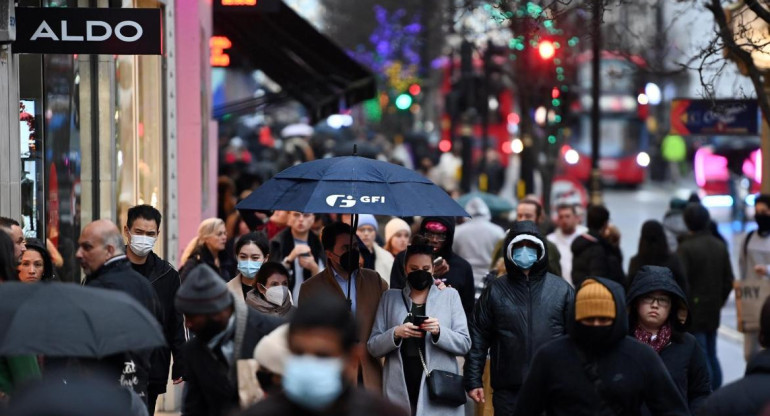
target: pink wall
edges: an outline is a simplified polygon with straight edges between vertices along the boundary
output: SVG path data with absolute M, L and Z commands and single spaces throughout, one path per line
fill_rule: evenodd
M 217 166 L 216 125 L 210 120 L 211 106 L 211 76 L 208 41 L 212 32 L 212 9 L 211 0 L 176 0 L 175 23 L 176 70 L 177 76 L 177 127 L 178 205 L 177 209 L 179 221 L 179 252 L 180 256 L 189 241 L 196 236 L 198 226 L 202 219 L 216 215 L 216 178 Z M 208 135 L 207 154 L 203 154 L 203 134 Z M 203 174 L 208 178 L 208 186 L 204 189 Z

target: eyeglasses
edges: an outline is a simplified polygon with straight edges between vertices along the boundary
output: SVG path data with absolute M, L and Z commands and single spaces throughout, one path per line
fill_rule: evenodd
M 424 231 L 423 236 L 429 240 L 434 240 L 438 242 L 442 242 L 446 241 L 446 235 L 444 234 L 435 233 L 429 232 L 425 232 Z
M 667 307 L 671 305 L 671 300 L 669 297 L 663 296 L 659 297 L 653 296 L 647 295 L 649 296 L 645 296 L 641 299 L 643 303 L 647 305 L 651 305 L 657 301 L 658 305 L 662 307 Z

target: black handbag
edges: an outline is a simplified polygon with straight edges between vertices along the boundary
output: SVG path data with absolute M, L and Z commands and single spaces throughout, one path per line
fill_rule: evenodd
M 421 347 L 418 347 L 418 352 L 421 363 L 426 376 L 426 382 L 428 389 L 428 395 L 430 400 L 438 404 L 447 406 L 458 407 L 465 404 L 467 400 L 462 376 L 448 371 L 438 370 L 428 371 Z M 407 309 L 408 314 L 411 314 L 406 299 L 402 292 L 402 299 Z

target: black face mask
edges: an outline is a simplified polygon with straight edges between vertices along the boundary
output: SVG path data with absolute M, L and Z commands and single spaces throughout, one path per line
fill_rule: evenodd
M 199 330 L 193 331 L 198 338 L 205 342 L 209 341 L 215 336 L 226 329 L 229 321 L 220 322 L 213 319 L 209 319 Z
M 416 290 L 421 291 L 429 287 L 433 282 L 433 278 L 430 272 L 423 270 L 416 270 L 411 272 L 407 275 L 407 279 L 412 289 Z
M 613 325 L 605 326 L 590 326 L 584 325 L 578 322 L 575 326 L 575 330 L 573 336 L 574 341 L 581 347 L 590 352 L 599 352 L 604 351 L 611 347 L 614 343 L 611 338 L 613 330 Z
M 348 273 L 352 273 L 359 268 L 360 251 L 356 248 L 352 248 L 352 249 L 343 253 L 339 258 L 341 267 L 344 271 Z
M 755 220 L 757 224 L 759 232 L 763 234 L 770 233 L 770 215 L 764 214 L 755 214 Z

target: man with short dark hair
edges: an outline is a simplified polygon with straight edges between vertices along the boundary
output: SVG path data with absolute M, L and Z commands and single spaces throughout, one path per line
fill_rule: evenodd
M 356 321 L 350 313 L 347 305 L 340 297 L 327 293 L 320 294 L 302 302 L 293 316 L 288 329 L 288 346 L 291 354 L 286 362 L 282 379 L 283 391 L 269 396 L 241 414 L 241 416 L 342 415 L 406 416 L 403 410 L 369 392 L 355 388 L 358 370 L 365 348 L 359 341 L 360 331 L 356 329 Z
M 157 319 L 159 324 L 163 325 L 163 313 L 156 294 L 150 283 L 141 275 L 132 269 L 131 265 L 124 252 L 125 244 L 120 232 L 115 224 L 108 220 L 97 220 L 85 226 L 79 238 L 79 246 L 76 256 L 86 276 L 85 284 L 88 286 L 121 291 L 131 296 L 148 309 Z M 148 388 L 151 350 L 128 352 L 125 358 L 125 363 L 121 377 L 121 385 L 132 387 L 146 404 Z
M 183 316 L 174 308 L 174 297 L 181 283 L 178 273 L 172 265 L 154 253 L 153 248 L 160 232 L 161 214 L 157 209 L 149 205 L 137 205 L 128 210 L 124 234 L 127 240 L 126 255 L 134 270 L 141 274 L 150 282 L 158 297 L 163 314 L 162 326 L 167 345 L 153 351 L 151 358 L 151 367 L 148 390 L 148 410 L 151 416 L 154 412 L 158 395 L 166 392 L 172 353 L 174 358 L 172 377 L 174 384 L 181 384 L 183 375 L 181 349 L 186 341 Z
M 764 349 L 757 352 L 747 364 L 744 378 L 724 386 L 713 393 L 707 399 L 696 415 L 701 416 L 719 416 L 766 415 L 770 401 L 770 297 L 763 304 L 760 320 L 760 328 L 758 335 L 760 344 Z M 761 413 L 764 409 L 765 413 Z
M 588 206 L 587 219 L 588 232 L 579 236 L 573 241 L 571 248 L 573 259 L 571 276 L 574 287 L 578 288 L 587 277 L 598 276 L 604 277 L 614 281 L 626 287 L 625 274 L 622 265 L 622 254 L 620 249 L 607 240 L 609 225 L 610 213 L 604 206 L 598 205 Z
M 353 244 L 351 248 L 351 226 L 340 221 L 325 226 L 322 236 L 322 241 L 329 267 L 303 283 L 299 305 L 310 299 L 320 296 L 334 296 L 348 301 L 351 311 L 359 323 L 358 339 L 363 345 L 367 342 L 373 326 L 382 293 L 389 288 L 376 271 L 361 267 L 358 240 L 357 236 L 353 236 Z M 366 349 L 362 355 L 359 363 L 358 376 L 365 387 L 370 390 L 380 392 L 382 384 L 382 369 L 380 361 L 371 356 Z
M 561 256 L 560 263 L 563 278 L 572 285 L 572 263 L 573 259 L 571 246 L 575 239 L 589 230 L 581 224 L 574 204 L 561 204 L 557 206 L 557 212 L 558 218 L 557 223 L 557 227 L 552 233 L 548 234 L 546 238 L 556 246 Z
M 14 257 L 18 265 L 21 261 L 24 251 L 26 251 L 26 245 L 23 231 L 18 221 L 5 217 L 0 217 L 0 229 L 8 234 L 11 238 L 14 244 Z
M 185 325 L 196 335 L 184 347 L 186 394 L 183 400 L 182 414 L 186 416 L 219 416 L 230 415 L 244 404 L 239 394 L 243 390 L 249 389 L 241 383 L 251 379 L 256 385 L 256 373 L 247 373 L 239 361 L 252 359 L 254 350 L 258 342 L 282 323 L 280 319 L 261 314 L 233 296 L 217 272 L 207 265 L 201 264 L 192 269 L 175 296 L 175 308 L 185 316 Z M 257 394 L 257 391 L 243 391 L 249 394 Z
M 291 211 L 289 215 L 288 227 L 276 235 L 271 242 L 270 250 L 271 258 L 275 261 L 282 262 L 289 272 L 289 288 L 295 301 L 299 303 L 301 284 L 324 269 L 326 260 L 321 242 L 317 235 L 310 229 L 315 221 L 315 215 L 311 213 L 306 213 Z
M 768 266 L 770 262 L 770 194 L 761 194 L 756 197 L 754 205 L 755 209 L 754 217 L 758 228 L 747 233 L 739 249 L 739 279 L 757 284 L 769 276 Z M 752 316 L 744 320 L 742 331 L 744 335 L 744 357 L 747 362 L 759 351 L 758 333 L 759 329 L 759 316 Z

